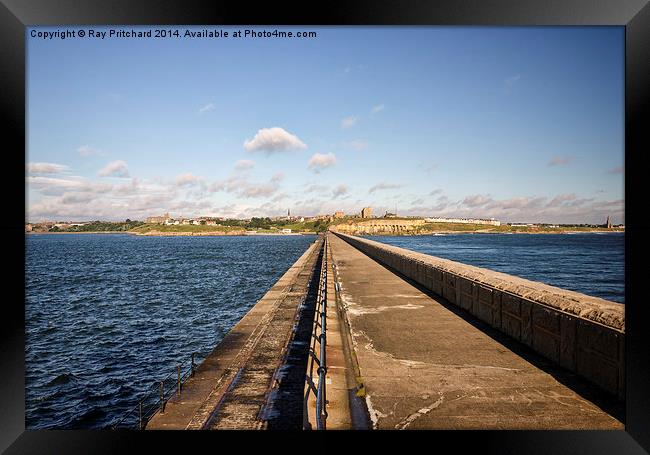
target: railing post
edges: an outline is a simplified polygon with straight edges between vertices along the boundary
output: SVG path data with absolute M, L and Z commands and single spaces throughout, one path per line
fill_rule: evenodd
M 181 391 L 181 367 L 179 363 L 177 366 L 177 392 L 180 397 Z
M 160 413 L 163 414 L 164 412 L 164 381 L 160 381 Z

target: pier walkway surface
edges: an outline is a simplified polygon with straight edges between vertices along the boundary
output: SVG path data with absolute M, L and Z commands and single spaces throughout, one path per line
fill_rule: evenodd
M 349 323 L 353 347 L 373 428 L 380 429 L 623 429 L 623 404 L 577 375 L 564 369 L 463 311 L 388 269 L 335 235 L 328 235 L 332 259 L 338 273 L 340 301 Z

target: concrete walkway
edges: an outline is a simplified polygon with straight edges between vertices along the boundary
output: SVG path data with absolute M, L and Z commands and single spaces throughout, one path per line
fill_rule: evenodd
M 380 429 L 624 429 L 623 423 L 615 417 L 623 418 L 622 404 L 575 375 L 560 368 L 439 298 L 428 295 L 334 235 L 329 235 L 332 257 L 338 269 L 341 290 L 340 296 L 349 320 L 354 348 L 366 394 L 366 401 L 374 427 Z

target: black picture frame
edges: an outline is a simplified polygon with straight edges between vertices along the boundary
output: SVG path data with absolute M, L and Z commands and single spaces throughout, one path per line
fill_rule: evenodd
M 0 100 L 4 131 L 5 178 L 1 181 L 8 211 L 2 223 L 5 289 L 1 315 L 0 348 L 0 449 L 10 453 L 112 453 L 120 451 L 147 450 L 152 443 L 168 450 L 198 451 L 203 444 L 216 450 L 238 450 L 256 442 L 264 444 L 269 435 L 207 434 L 194 435 L 187 432 L 25 431 L 24 353 L 25 247 L 24 221 L 25 205 L 24 157 L 25 149 L 25 27 L 37 25 L 73 25 L 84 24 L 127 25 L 165 24 L 336 25 L 482 25 L 490 26 L 605 25 L 624 26 L 626 31 L 625 133 L 626 293 L 626 431 L 537 431 L 429 432 L 390 434 L 391 439 L 406 438 L 395 446 L 398 451 L 419 444 L 432 450 L 465 450 L 470 446 L 482 451 L 502 453 L 640 454 L 650 450 L 650 362 L 646 303 L 643 299 L 649 226 L 646 214 L 643 158 L 648 149 L 647 119 L 650 102 L 650 9 L 647 0 L 452 0 L 438 1 L 412 0 L 353 0 L 260 2 L 255 4 L 243 1 L 155 0 L 140 1 L 20 0 L 0 0 Z M 297 439 L 273 436 L 281 449 L 312 450 Z M 361 433 L 352 436 L 362 444 L 382 443 L 387 433 Z M 325 450 L 341 450 L 319 438 Z

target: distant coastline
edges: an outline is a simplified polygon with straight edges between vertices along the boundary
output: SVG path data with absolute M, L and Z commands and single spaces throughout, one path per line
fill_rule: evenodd
M 604 225 L 574 224 L 517 223 L 503 224 L 496 220 L 431 218 L 375 217 L 344 216 L 340 211 L 333 215 L 315 217 L 309 220 L 303 217 L 253 218 L 249 220 L 231 219 L 171 219 L 167 213 L 162 217 L 149 217 L 146 222 L 127 219 L 123 222 L 94 221 L 86 222 L 68 222 L 31 224 L 27 223 L 25 232 L 66 234 L 77 233 L 92 234 L 121 233 L 140 236 L 238 236 L 261 235 L 291 235 L 314 234 L 330 230 L 353 235 L 385 235 L 390 236 L 445 235 L 461 233 L 500 234 L 563 234 L 624 232 L 625 225 L 613 226 L 608 218 Z
M 72 234 L 132 234 L 127 231 L 80 231 L 76 232 L 72 231 L 58 231 L 54 232 L 50 231 L 30 231 L 24 233 L 27 235 L 39 235 L 44 234 L 49 235 Z
M 86 234 L 108 234 L 115 235 L 119 234 L 124 235 L 129 235 L 141 237 L 146 237 L 155 236 L 159 237 L 164 236 L 287 236 L 310 235 L 316 235 L 316 232 L 284 233 L 269 233 L 261 232 L 257 233 L 235 232 L 216 231 L 204 232 L 170 232 L 150 231 L 145 233 L 141 233 L 128 231 L 78 231 L 80 232 L 64 231 L 52 232 L 46 231 L 40 232 L 32 231 L 30 232 L 25 232 L 26 235 L 57 235 Z
M 189 232 L 167 232 L 153 230 L 145 232 L 119 231 L 86 231 L 74 232 L 66 231 L 50 232 L 46 231 L 42 232 L 25 232 L 26 235 L 40 234 L 51 235 L 90 234 L 109 234 L 113 235 L 118 234 L 129 235 L 141 237 L 166 237 L 189 236 L 286 236 L 309 235 L 316 235 L 318 232 L 306 232 L 284 233 L 263 232 L 223 231 Z M 479 230 L 445 230 L 421 232 L 412 232 L 396 233 L 392 232 L 356 233 L 353 235 L 364 236 L 428 236 L 462 234 L 541 234 L 547 235 L 558 234 L 604 234 L 625 233 L 625 229 L 619 229 L 563 230 L 547 230 L 525 231 L 521 230 L 513 231 L 501 231 L 485 229 L 486 230 L 477 229 Z

